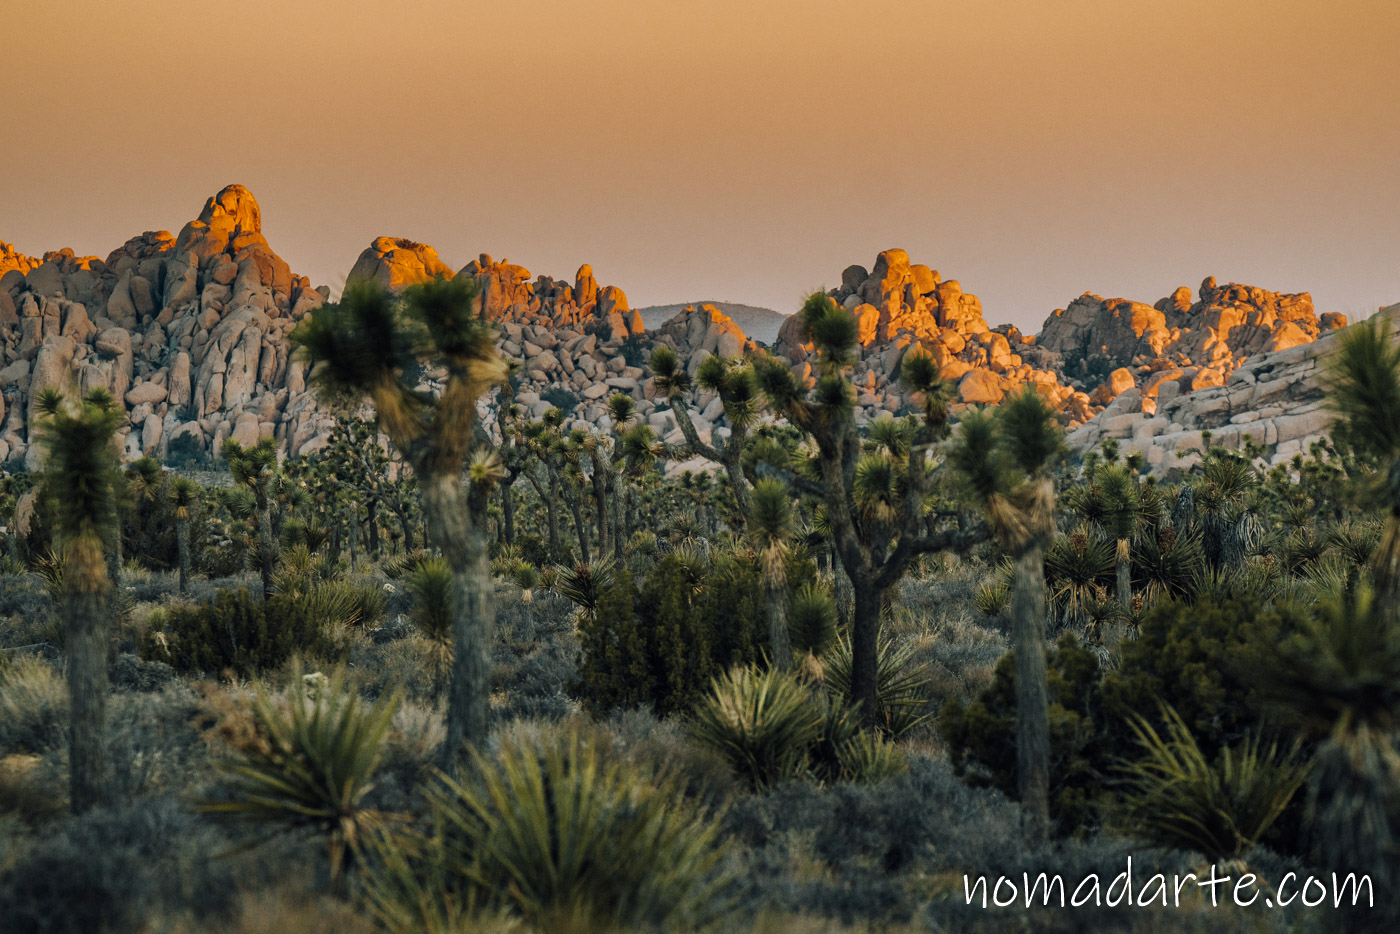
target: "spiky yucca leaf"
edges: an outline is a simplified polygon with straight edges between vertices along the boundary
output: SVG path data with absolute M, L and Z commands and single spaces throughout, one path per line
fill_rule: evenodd
M 842 778 L 858 784 L 877 784 L 905 773 L 908 769 L 908 763 L 893 741 L 873 732 L 859 732 L 837 748 Z
M 452 615 L 454 578 L 450 567 L 444 559 L 434 556 L 420 559 L 416 567 L 406 573 L 405 581 L 413 602 L 410 617 L 416 629 L 427 638 L 442 645 L 449 645 L 452 639 Z
M 715 824 L 702 818 L 671 778 L 605 759 L 597 747 L 573 727 L 561 735 L 540 740 L 508 738 L 492 753 L 473 750 L 473 773 L 459 781 L 444 776 L 428 796 L 449 871 L 462 888 L 475 889 L 471 900 L 519 915 L 538 930 L 687 930 L 701 927 L 726 911 L 730 877 L 724 867 L 725 849 Z
M 751 666 L 736 668 L 714 679 L 709 693 L 693 712 L 688 726 L 692 736 L 700 743 L 720 754 L 737 774 L 756 789 L 767 788 L 800 774 L 804 768 L 808 747 L 819 738 L 822 722 L 819 710 L 804 687 L 792 675 L 775 668 L 764 671 Z
M 834 598 L 826 589 L 814 583 L 808 583 L 794 592 L 790 599 L 788 609 L 788 626 L 794 650 L 800 653 L 809 652 L 816 656 L 821 656 L 835 643 L 837 636 L 837 610 Z
M 916 650 L 912 644 L 898 641 L 892 636 L 882 634 L 877 645 L 876 669 L 877 725 L 889 736 L 897 738 L 930 718 L 929 706 L 932 698 L 931 682 L 926 667 L 915 662 Z M 849 639 L 841 637 L 825 659 L 825 688 L 835 697 L 849 703 L 852 665 L 852 646 Z
M 1383 458 L 1391 458 L 1400 455 L 1400 344 L 1395 343 L 1385 322 L 1374 321 L 1355 324 L 1342 336 L 1341 346 L 1331 363 L 1330 406 L 1340 419 L 1339 427 L 1353 446 Z
M 559 566 L 556 573 L 555 590 L 573 603 L 589 616 L 595 611 L 603 592 L 612 586 L 614 561 L 610 555 L 587 562 L 580 562 L 570 567 Z
M 673 400 L 689 390 L 691 383 L 689 375 L 681 365 L 674 349 L 665 344 L 658 344 L 652 352 L 650 359 L 650 367 L 656 380 L 656 389 L 665 398 Z
M 1214 763 L 1208 760 L 1177 711 L 1163 704 L 1162 713 L 1166 721 L 1166 736 L 1162 738 L 1146 719 L 1134 713 L 1130 723 L 1142 753 L 1142 758 L 1123 762 L 1124 786 L 1117 821 L 1129 835 L 1158 846 L 1198 851 L 1213 861 L 1237 858 L 1253 847 L 1282 813 L 1307 778 L 1310 765 L 1298 756 L 1297 748 L 1282 752 L 1276 743 L 1265 747 L 1256 735 L 1236 746 L 1225 748 Z
M 359 856 L 366 834 L 383 823 L 385 815 L 362 806 L 381 757 L 383 744 L 398 704 L 398 693 L 389 693 L 367 706 L 338 672 L 308 697 L 300 696 L 302 678 L 294 671 L 291 696 L 281 704 L 261 689 L 251 702 L 257 733 L 238 746 L 233 757 L 218 764 L 225 779 L 220 797 L 205 801 L 199 809 L 219 817 L 271 827 L 270 833 L 305 830 L 325 836 L 334 875 L 338 878 L 347 860 Z

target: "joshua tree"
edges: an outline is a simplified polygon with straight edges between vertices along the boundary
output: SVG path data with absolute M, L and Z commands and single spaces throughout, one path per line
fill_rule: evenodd
M 740 516 L 748 515 L 750 509 L 748 481 L 744 475 L 742 462 L 747 436 L 760 411 L 758 386 L 753 369 L 748 363 L 727 360 L 715 353 L 702 361 L 695 378 L 703 389 L 714 391 L 720 398 L 730 430 L 729 438 L 723 442 L 714 437 L 708 445 L 699 437 L 689 413 L 686 398 L 691 387 L 691 379 L 672 348 L 662 343 L 652 351 L 650 366 L 655 377 L 657 391 L 668 401 L 691 454 L 704 457 L 722 466 L 729 478 Z
M 275 539 L 273 531 L 270 492 L 278 473 L 278 461 L 275 442 L 271 439 L 264 439 L 247 449 L 231 439 L 223 445 L 222 455 L 228 463 L 234 483 L 252 492 L 256 502 L 261 583 L 265 600 L 271 596 L 273 570 L 275 562 Z
M 1400 347 L 1386 325 L 1370 322 L 1350 327 L 1332 364 L 1331 406 L 1340 418 L 1333 432 L 1365 458 L 1374 469 L 1372 485 L 1388 512 L 1385 530 L 1372 560 L 1378 592 L 1383 602 L 1400 607 Z
M 1062 441 L 1052 412 L 1032 385 L 1003 404 L 994 416 L 974 412 L 964 418 L 950 459 L 985 512 L 999 540 L 1014 562 L 1012 602 L 1013 642 L 1017 666 L 1017 768 L 1019 792 L 1030 838 L 1043 841 L 1048 831 L 1049 748 L 1044 555 L 1054 535 L 1054 488 L 1047 469 L 1061 451 Z
M 770 407 L 802 431 L 815 445 L 819 482 L 789 471 L 786 478 L 793 489 L 814 495 L 824 502 L 835 549 L 853 588 L 851 698 L 860 703 L 862 720 L 873 729 L 878 713 L 876 686 L 878 630 L 887 592 L 901 579 L 912 562 L 921 554 L 970 545 L 976 538 L 963 530 L 926 533 L 924 514 L 929 482 L 928 452 L 946 433 L 948 393 L 930 354 L 915 349 L 905 354 L 900 378 L 922 401 L 922 412 L 907 429 L 907 451 L 902 455 L 885 450 L 864 451 L 855 421 L 854 390 L 849 371 L 854 362 L 858 330 L 853 315 L 819 292 L 808 299 L 799 313 L 803 339 L 815 345 L 818 379 L 810 392 L 798 380 L 785 362 L 766 356 L 752 358 L 755 377 Z M 783 465 L 761 465 L 783 472 Z
M 375 405 L 379 424 L 418 477 L 429 533 L 453 572 L 453 672 L 449 697 L 446 758 L 459 761 L 469 745 L 485 741 L 489 728 L 490 635 L 493 621 L 492 584 L 481 502 L 498 474 L 485 459 L 473 461 L 473 447 L 479 444 L 476 407 L 481 395 L 506 378 L 507 366 L 494 347 L 495 329 L 476 310 L 478 294 L 475 282 L 466 276 L 449 280 L 437 279 L 408 288 L 401 300 L 371 283 L 349 286 L 339 303 L 323 306 L 304 321 L 295 334 L 314 363 L 313 378 L 332 393 L 357 399 L 368 395 Z M 424 358 L 447 373 L 440 395 L 419 390 L 410 374 Z M 470 490 L 464 489 L 463 478 L 470 466 Z
M 95 389 L 86 396 L 76 411 L 70 411 L 56 392 L 45 392 L 38 405 L 46 420 L 43 437 L 48 453 L 45 483 L 57 506 L 57 533 L 65 551 L 63 611 L 67 627 L 68 679 L 71 701 L 70 758 L 70 797 L 74 812 L 83 812 L 105 799 L 105 709 L 108 690 L 107 661 L 108 647 L 107 628 L 112 590 L 104 562 L 103 545 L 118 519 L 116 487 L 120 478 L 114 440 L 116 431 L 125 421 L 125 413 L 105 389 Z
M 789 670 L 792 665 L 792 652 L 787 615 L 788 590 L 787 577 L 787 564 L 794 535 L 790 491 L 783 481 L 764 477 L 753 488 L 749 518 L 749 531 L 758 553 L 767 603 L 770 646 L 774 665 L 781 670 Z
M 174 510 L 178 549 L 179 571 L 179 592 L 183 595 L 188 594 L 188 583 L 191 558 L 189 536 L 189 526 L 190 510 L 198 498 L 198 488 L 194 482 L 184 477 L 176 477 L 171 487 L 170 497 Z

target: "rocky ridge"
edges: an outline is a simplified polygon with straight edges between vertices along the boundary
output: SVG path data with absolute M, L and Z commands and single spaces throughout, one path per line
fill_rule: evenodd
M 1154 473 L 1166 476 L 1188 472 L 1200 459 L 1205 431 L 1211 432 L 1211 443 L 1239 450 L 1247 439 L 1264 446 L 1266 457 L 1274 464 L 1287 462 L 1327 435 L 1333 418 L 1326 405 L 1327 365 L 1342 332 L 1330 327 L 1317 340 L 1258 354 L 1234 368 L 1225 383 L 1185 393 L 1179 380 L 1166 380 L 1153 384 L 1155 399 L 1132 387 L 1113 400 L 1103 412 L 1067 435 L 1071 450 L 1081 454 L 1108 438 L 1118 439 L 1123 454 L 1141 453 Z M 1400 343 L 1400 303 L 1380 310 L 1379 319 L 1389 322 L 1391 336 Z
M 39 454 L 30 432 L 38 393 L 51 386 L 80 392 L 103 385 L 127 406 L 124 456 L 167 455 L 173 444 L 216 457 L 225 439 L 275 438 L 286 455 L 309 453 L 324 443 L 332 419 L 306 387 L 305 366 L 292 359 L 287 335 L 302 316 L 325 301 L 329 292 L 292 273 L 261 236 L 261 209 L 247 189 L 234 185 L 217 193 L 177 236 L 158 230 L 134 237 L 104 260 L 63 250 L 34 259 L 0 243 L 0 462 L 35 467 Z M 854 313 L 860 333 L 855 375 L 861 420 L 904 411 L 912 402 L 896 380 L 902 357 L 916 347 L 932 355 L 957 387 L 957 406 L 992 404 L 1030 383 L 1061 411 L 1080 445 L 1105 437 L 1169 437 L 1158 447 L 1191 443 L 1171 436 L 1198 430 L 1226 411 L 1230 425 L 1250 425 L 1248 405 L 1262 407 L 1260 439 L 1278 447 L 1312 434 L 1302 422 L 1280 428 L 1273 408 L 1315 390 L 1301 378 L 1273 386 L 1279 351 L 1312 361 L 1316 340 L 1346 323 L 1341 315 L 1316 316 L 1310 297 L 1206 280 L 1194 300 L 1185 287 L 1152 305 L 1085 294 L 1051 315 L 1038 339 L 1008 325 L 988 327 L 978 298 L 896 248 L 879 253 L 872 267 L 848 266 L 830 297 Z M 435 276 L 471 276 L 480 288 L 484 310 L 501 327 L 500 348 L 521 363 L 517 401 L 532 417 L 558 405 L 573 425 L 609 428 L 606 400 L 614 391 L 632 394 L 641 417 L 672 443 L 682 439 L 644 364 L 652 346 L 661 341 L 675 348 L 692 374 L 711 351 L 734 357 L 754 345 L 738 324 L 715 304 L 690 305 L 650 330 L 617 286 L 601 285 L 586 263 L 569 279 L 556 279 L 484 254 L 454 272 L 428 244 L 382 236 L 359 255 L 347 278 L 399 289 Z M 773 344 L 801 376 L 811 379 L 810 347 L 801 342 L 795 317 L 786 317 Z M 727 432 L 718 399 L 697 390 L 690 401 L 701 437 Z M 1247 398 L 1235 392 L 1249 380 L 1272 388 Z M 1198 412 L 1219 395 L 1230 400 L 1221 408 Z

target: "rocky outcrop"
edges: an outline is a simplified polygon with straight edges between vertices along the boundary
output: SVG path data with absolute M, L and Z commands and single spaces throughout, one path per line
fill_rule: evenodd
M 1222 385 L 1231 373 L 1255 355 L 1302 346 L 1346 324 L 1345 316 L 1334 313 L 1317 316 L 1309 293 L 1285 294 L 1233 283 L 1219 286 L 1213 276 L 1202 283 L 1193 302 L 1190 290 L 1184 286 L 1151 306 L 1123 299 L 1107 299 L 1087 293 L 1049 316 L 1037 341 L 1042 349 L 1059 357 L 1066 373 L 1084 383 L 1097 383 L 1110 370 L 1127 369 L 1146 396 L 1152 397 L 1166 378 L 1156 375 L 1169 370 L 1184 391 Z M 1108 401 L 1119 391 L 1101 392 L 1095 402 Z
M 39 392 L 50 385 L 75 394 L 102 386 L 126 407 L 129 421 L 119 434 L 125 456 L 164 455 L 172 438 L 187 436 L 212 455 L 239 425 L 256 425 L 255 436 L 277 438 L 291 454 L 328 422 L 306 390 L 301 365 L 292 362 L 287 335 L 302 315 L 325 302 L 328 291 L 293 273 L 262 236 L 260 207 L 247 189 L 233 184 L 210 198 L 197 218 L 184 226 L 177 237 L 160 230 L 134 237 L 103 260 L 63 250 L 45 254 L 42 262 L 18 276 L 8 272 L 0 285 L 0 325 L 6 307 L 14 306 L 16 321 L 0 330 L 0 385 L 8 412 L 0 431 L 0 460 L 35 468 L 41 460 L 35 437 L 35 405 Z
M 1247 439 L 1263 446 L 1270 463 L 1285 463 L 1327 435 L 1333 418 L 1326 406 L 1326 368 L 1330 355 L 1336 350 L 1339 330 L 1330 326 L 1317 340 L 1273 351 L 1254 354 L 1234 369 L 1222 383 L 1186 393 L 1179 378 L 1149 382 L 1153 397 L 1134 387 L 1115 398 L 1102 413 L 1067 436 L 1071 449 L 1081 454 L 1108 438 L 1118 439 L 1122 453 L 1141 453 L 1156 474 L 1169 476 L 1185 472 L 1200 461 L 1205 431 L 1211 432 L 1211 443 L 1239 450 Z M 1400 303 L 1381 310 L 1380 317 L 1389 321 L 1392 336 L 1400 342 L 1400 308 Z
M 1035 342 L 1010 326 L 988 327 L 977 296 L 964 292 L 958 280 L 944 280 L 939 272 L 921 264 L 911 264 L 905 250 L 893 249 L 880 253 L 871 269 L 852 265 L 843 272 L 841 286 L 828 292 L 831 298 L 853 313 L 858 325 L 859 352 L 855 370 L 861 418 L 866 420 L 905 409 L 912 401 L 898 383 L 899 368 L 905 354 L 916 348 L 933 356 L 945 378 L 956 383 L 958 405 L 994 404 L 1026 384 L 1032 384 L 1055 406 L 1077 423 L 1093 413 L 1088 395 L 1064 384 L 1057 373 L 1040 365 L 1045 355 Z M 782 323 L 775 349 L 794 363 L 803 377 L 811 379 L 810 346 L 801 341 L 799 320 L 795 315 Z

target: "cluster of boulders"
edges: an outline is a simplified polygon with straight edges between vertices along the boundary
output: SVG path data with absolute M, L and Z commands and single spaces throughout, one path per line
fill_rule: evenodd
M 119 434 L 125 457 L 166 456 L 172 443 L 214 455 L 230 436 L 246 444 L 274 436 L 292 453 L 328 428 L 329 420 L 306 390 L 304 366 L 293 361 L 287 336 L 299 318 L 325 301 L 329 292 L 292 273 L 262 237 L 260 208 L 247 189 L 234 185 L 209 198 L 198 218 L 185 225 L 177 237 L 165 231 L 142 233 L 103 259 L 74 256 L 70 249 L 51 253 L 24 272 L 18 264 L 0 277 L 0 458 L 34 469 L 40 462 L 36 417 L 39 396 L 50 387 L 75 397 L 102 386 L 126 407 L 129 421 Z
M 79 395 L 101 385 L 125 405 L 128 417 L 121 439 L 125 457 L 168 456 L 172 445 L 216 458 L 225 440 L 276 439 L 284 455 L 310 453 L 325 444 L 333 419 L 308 389 L 306 365 L 294 359 L 288 335 L 300 318 L 326 301 L 329 291 L 292 272 L 262 237 L 260 207 L 247 190 L 234 184 L 217 193 L 177 236 L 159 230 L 134 237 L 104 260 L 61 250 L 33 259 L 0 242 L 0 461 L 32 469 L 41 462 L 35 431 L 39 395 L 48 387 Z M 906 353 L 928 353 L 956 386 L 955 407 L 998 403 L 1009 393 L 1031 384 L 1063 414 L 1081 448 L 1107 436 L 1144 444 L 1155 466 L 1210 427 L 1220 440 L 1253 436 L 1286 457 L 1324 429 L 1316 362 L 1328 342 L 1317 339 L 1345 325 L 1343 315 L 1316 315 L 1310 298 L 1206 279 L 1194 300 L 1185 287 L 1153 305 L 1084 295 L 1051 315 L 1038 339 L 1007 325 L 988 327 L 978 298 L 897 248 L 880 253 L 871 268 L 849 266 L 829 296 L 856 317 L 859 343 L 854 375 L 861 421 L 908 410 L 913 401 L 897 380 Z M 658 396 L 645 362 L 658 342 L 674 348 L 691 375 L 711 352 L 736 358 L 755 345 L 738 325 L 714 305 L 689 306 L 649 331 L 620 288 L 601 285 L 585 263 L 571 279 L 554 279 L 484 254 L 454 272 L 430 245 L 381 236 L 359 256 L 346 279 L 398 290 L 435 277 L 469 276 L 478 284 L 483 311 L 500 326 L 500 350 L 518 361 L 516 401 L 530 417 L 559 406 L 571 426 L 610 429 L 607 398 L 618 391 L 632 395 L 639 415 L 670 442 L 682 440 L 666 401 Z M 811 351 L 794 316 L 782 323 L 774 347 L 804 379 L 813 380 Z M 727 433 L 720 399 L 696 388 L 689 401 L 701 437 Z M 443 375 L 426 371 L 424 389 Z
M 1045 351 L 1055 354 L 1083 379 L 1095 366 L 1100 374 L 1112 370 L 1091 399 L 1097 405 L 1107 404 L 1128 388 L 1139 388 L 1144 398 L 1155 398 L 1161 385 L 1175 381 L 1184 392 L 1225 385 L 1232 372 L 1258 354 L 1299 347 L 1347 324 L 1345 316 L 1335 312 L 1317 316 L 1309 293 L 1283 294 L 1234 283 L 1219 285 L 1212 276 L 1203 282 L 1193 303 L 1191 290 L 1183 286 L 1151 306 L 1123 299 L 1107 299 L 1087 293 L 1048 317 L 1037 342 Z
M 1327 407 L 1327 368 L 1330 355 L 1336 350 L 1340 330 L 1327 327 L 1317 340 L 1255 355 L 1233 369 L 1223 384 L 1188 391 L 1178 379 L 1167 379 L 1147 383 L 1155 395 L 1135 387 L 1126 389 L 1111 402 L 1102 413 L 1067 435 L 1071 449 L 1082 454 L 1108 438 L 1117 439 L 1123 454 L 1141 453 L 1155 474 L 1167 476 L 1187 472 L 1200 461 L 1208 430 L 1210 443 L 1240 450 L 1248 440 L 1262 446 L 1271 463 L 1285 463 L 1328 435 L 1333 418 Z M 1390 335 L 1400 342 L 1400 308 L 1400 303 L 1381 310 L 1380 319 L 1389 321 Z
M 893 249 L 880 252 L 871 270 L 855 264 L 842 273 L 842 285 L 827 294 L 854 315 L 857 320 L 859 347 L 855 371 L 861 418 L 866 420 L 902 410 L 912 402 L 897 380 L 903 359 L 908 352 L 928 353 L 937 362 L 945 379 L 956 381 L 959 405 L 995 404 L 1028 382 L 1076 422 L 1089 417 L 1093 412 L 1088 394 L 1064 382 L 1056 371 L 1044 365 L 1047 358 L 1033 337 L 1025 337 L 1013 326 L 988 327 L 977 296 L 964 292 L 957 280 L 945 280 L 927 265 L 911 264 L 905 250 Z M 811 379 L 810 345 L 803 342 L 796 316 L 781 327 L 775 349 L 799 367 L 802 376 Z

